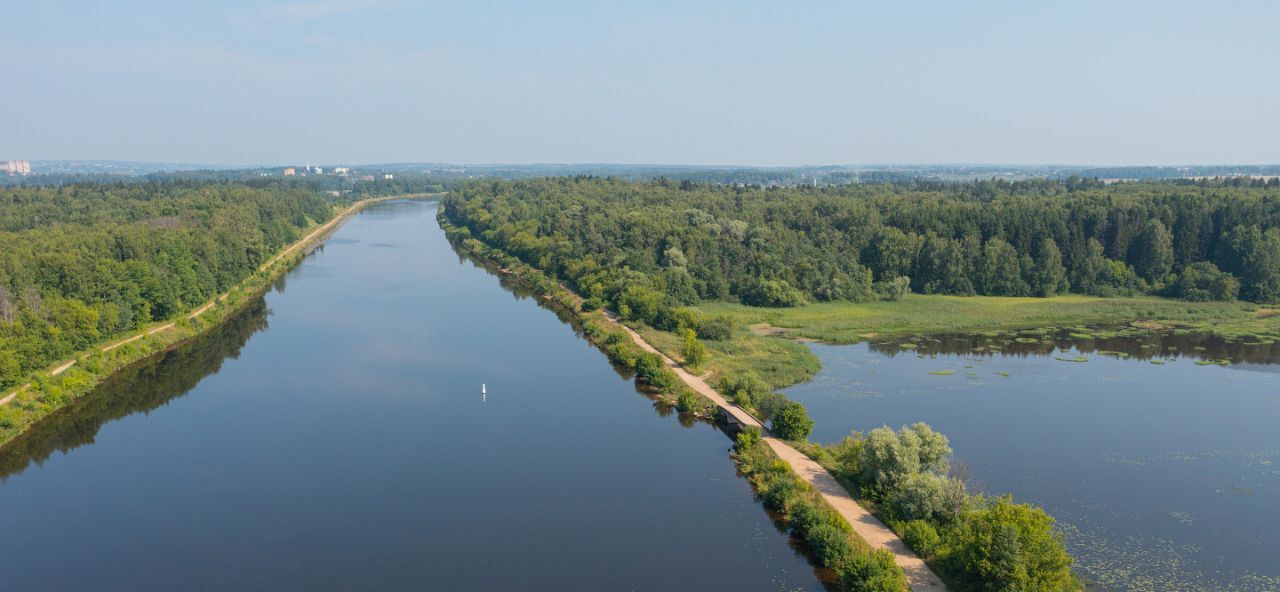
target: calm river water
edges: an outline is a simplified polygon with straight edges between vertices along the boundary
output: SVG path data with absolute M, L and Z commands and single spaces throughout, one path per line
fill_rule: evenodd
M 1172 337 L 1159 342 L 1130 343 L 1134 356 L 1123 360 L 1080 345 L 1055 352 L 1062 344 L 1015 346 L 1021 353 L 953 353 L 966 347 L 962 338 L 921 344 L 919 350 L 899 350 L 896 345 L 811 346 L 824 366 L 813 382 L 789 388 L 787 395 L 806 404 L 816 423 L 813 439 L 836 442 L 851 431 L 925 421 L 949 436 L 957 457 L 969 466 L 974 482 L 988 493 L 1012 493 L 1016 499 L 1041 505 L 1058 519 L 1083 572 L 1114 590 L 1153 591 L 1216 590 L 1261 592 L 1280 590 L 1280 374 L 1268 352 Z M 1228 357 L 1247 362 L 1229 366 L 1197 365 L 1198 354 L 1217 359 Z M 1122 342 L 1113 340 L 1100 349 L 1122 349 Z
M 0 583 L 12 590 L 312 590 L 373 589 L 508 590 L 820 590 L 814 571 L 762 510 L 728 458 L 729 439 L 707 424 L 688 425 L 654 412 L 653 404 L 550 311 L 501 287 L 498 278 L 455 255 L 436 223 L 433 203 L 401 202 L 376 205 L 351 220 L 261 302 L 214 333 L 118 377 L 0 453 Z

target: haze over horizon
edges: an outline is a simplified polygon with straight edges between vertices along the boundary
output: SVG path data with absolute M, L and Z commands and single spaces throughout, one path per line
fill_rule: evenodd
M 1105 3 L 1096 1 L 1050 6 L 991 1 L 968 4 L 930 2 L 885 6 L 822 2 L 803 6 L 747 6 L 726 2 L 663 2 L 604 7 L 581 1 L 540 4 L 332 0 L 263 4 L 241 1 L 181 6 L 157 1 L 24 3 L 7 7 L 0 31 L 10 92 L 0 94 L 0 157 L 36 160 L 119 160 L 219 164 L 440 162 L 445 163 L 592 163 L 736 166 L 999 163 L 1090 165 L 1266 164 L 1280 162 L 1279 82 L 1268 75 L 1280 45 L 1270 26 L 1280 14 L 1280 6 L 1262 1 Z

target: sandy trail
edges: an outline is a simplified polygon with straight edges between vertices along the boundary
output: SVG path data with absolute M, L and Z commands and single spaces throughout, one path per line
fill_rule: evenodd
M 945 585 L 918 556 L 914 554 L 896 534 L 861 506 L 825 468 L 785 442 L 771 436 L 762 438 L 777 455 L 791 466 L 793 471 L 812 486 L 853 528 L 858 535 L 875 549 L 883 548 L 893 553 L 896 562 L 904 571 L 912 592 L 945 592 Z M 609 321 L 625 330 L 636 344 L 646 351 L 660 355 L 665 363 L 686 385 L 714 402 L 743 425 L 760 427 L 763 433 L 768 432 L 759 420 L 728 401 L 699 377 L 692 375 L 673 360 L 652 346 L 635 331 L 619 322 L 611 315 L 606 315 Z

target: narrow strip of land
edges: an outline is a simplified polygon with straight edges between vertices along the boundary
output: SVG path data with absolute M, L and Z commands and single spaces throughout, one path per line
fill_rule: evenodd
M 407 196 L 387 196 L 376 198 L 369 198 L 355 203 L 340 212 L 327 222 L 321 225 L 305 236 L 291 244 L 261 264 L 257 271 L 261 272 L 268 269 L 282 258 L 311 243 L 314 239 L 335 228 L 351 215 L 370 204 L 382 201 L 405 198 Z M 176 322 L 168 322 L 147 329 L 132 336 L 112 343 L 101 348 L 102 352 L 110 351 L 124 345 L 175 327 Z M 205 304 L 195 309 L 184 318 L 190 320 L 198 317 L 228 297 L 229 292 L 224 292 Z M 58 365 L 49 371 L 49 376 L 56 376 L 66 371 L 76 364 L 83 353 L 74 358 Z M 6 405 L 31 384 L 26 383 L 0 399 L 0 406 Z
M 764 440 L 777 455 L 791 466 L 796 475 L 808 482 L 852 527 L 857 535 L 874 548 L 889 550 L 894 556 L 895 561 L 904 571 L 913 592 L 945 592 L 946 586 L 919 557 L 911 551 L 897 535 L 858 503 L 826 469 L 787 443 L 771 436 L 765 436 Z M 727 400 L 700 378 L 689 373 L 680 365 L 644 340 L 638 333 L 610 316 L 606 315 L 609 321 L 624 329 L 638 346 L 644 350 L 661 356 L 664 362 L 686 385 L 712 401 L 744 426 L 755 426 L 767 433 L 762 423 L 756 418 Z

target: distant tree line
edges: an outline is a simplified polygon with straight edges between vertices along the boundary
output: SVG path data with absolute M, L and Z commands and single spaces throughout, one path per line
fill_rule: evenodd
M 152 321 L 173 318 L 203 303 L 250 275 L 279 248 L 299 238 L 303 230 L 334 215 L 331 204 L 314 190 L 280 185 L 262 188 L 226 183 L 175 182 L 171 183 L 79 184 L 56 187 L 13 187 L 0 190 L 0 391 L 8 390 L 30 373 L 112 336 L 125 334 Z
M 1256 181 L 1127 183 L 1108 186 L 1094 179 L 914 183 L 783 188 L 729 187 L 661 180 L 643 182 L 579 177 L 513 181 L 460 182 L 446 199 L 446 216 L 476 237 L 562 278 L 584 295 L 663 329 L 678 326 L 671 309 L 703 299 L 734 300 L 758 306 L 791 306 L 810 301 L 857 300 L 900 297 L 903 292 L 964 295 L 1047 296 L 1068 292 L 1097 295 L 1157 294 L 1189 299 L 1276 302 L 1280 297 L 1280 183 Z

